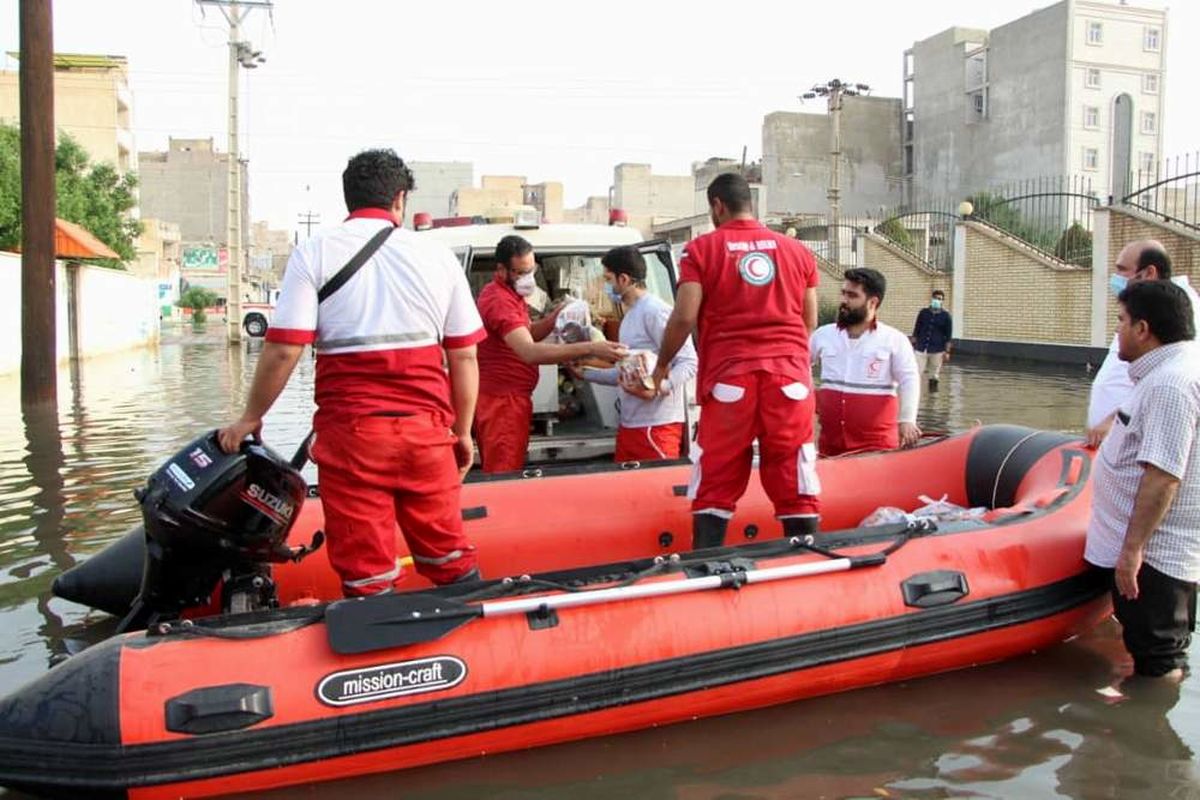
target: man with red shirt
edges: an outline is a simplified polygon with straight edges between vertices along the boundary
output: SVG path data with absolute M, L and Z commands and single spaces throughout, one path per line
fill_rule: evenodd
M 532 245 L 519 235 L 508 235 L 496 247 L 494 280 L 482 289 L 477 302 L 487 336 L 479 347 L 480 388 L 475 424 L 483 471 L 489 473 L 520 470 L 525 462 L 532 416 L 532 393 L 538 382 L 540 364 L 557 364 L 591 356 L 610 362 L 619 360 L 627 351 L 622 344 L 605 341 L 564 344 L 553 344 L 542 341 L 552 332 L 559 308 L 532 324 L 525 298 L 536 290 L 536 262 Z
M 817 267 L 813 255 L 797 241 L 769 230 L 753 218 L 750 187 L 741 175 L 728 173 L 717 176 L 708 187 L 707 196 L 715 231 L 688 242 L 681 258 L 679 284 L 674 310 L 668 322 L 654 377 L 657 386 L 666 376 L 671 360 L 699 322 L 699 355 L 698 398 L 701 404 L 698 438 L 699 457 L 692 477 L 693 548 L 722 546 L 728 522 L 750 479 L 755 438 L 759 445 L 759 476 L 787 536 L 802 536 L 818 531 L 820 485 L 816 470 L 813 417 L 815 409 L 807 340 L 817 321 Z
M 341 225 L 320 231 L 292 252 L 243 415 L 218 433 L 224 451 L 234 453 L 247 435 L 259 435 L 263 417 L 281 392 L 308 343 L 317 351 L 313 459 L 318 464 L 329 556 L 348 597 L 389 592 L 400 574 L 395 535 L 398 522 L 419 573 L 439 585 L 478 577 L 475 550 L 463 533 L 460 504 L 461 479 L 473 460 L 471 429 L 478 388 L 476 346 L 485 336 L 460 264 L 449 249 L 399 228 L 413 174 L 392 150 L 369 150 L 352 157 L 342 177 L 349 215 Z M 362 267 L 344 282 L 330 282 L 377 234 L 386 237 Z

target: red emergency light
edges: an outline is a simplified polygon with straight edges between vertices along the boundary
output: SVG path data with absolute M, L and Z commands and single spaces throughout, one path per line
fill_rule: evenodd
M 626 211 L 618 208 L 610 209 L 609 218 L 609 225 L 623 227 L 627 226 L 628 222 L 628 215 Z
M 413 226 L 415 230 L 420 231 L 431 229 L 433 226 L 433 219 L 431 214 L 427 212 L 418 212 L 413 215 Z

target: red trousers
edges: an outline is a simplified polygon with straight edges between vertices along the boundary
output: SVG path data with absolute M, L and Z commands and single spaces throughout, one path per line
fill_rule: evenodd
M 684 428 L 683 423 L 671 423 L 663 425 L 633 428 L 619 427 L 616 436 L 616 447 L 614 461 L 619 462 L 679 459 Z
M 480 391 L 478 396 L 473 431 L 476 445 L 480 453 L 483 472 L 488 473 L 522 470 L 526 460 L 532 417 L 532 397 L 528 394 L 493 394 Z
M 816 449 L 813 442 L 815 401 L 809 384 L 769 372 L 758 371 L 724 378 L 702 402 L 698 433 L 699 457 L 693 475 L 693 512 L 708 512 L 727 517 L 731 515 L 748 484 L 752 468 L 753 442 L 758 439 L 760 480 L 779 517 L 818 514 L 820 483 L 816 471 Z
M 883 395 L 852 393 L 830 388 L 822 388 L 817 391 L 817 409 L 820 422 L 819 449 L 820 456 L 833 456 L 842 454 L 897 449 L 900 445 L 898 427 L 899 401 L 895 395 Z
M 461 482 L 453 449 L 455 438 L 443 421 L 428 413 L 406 417 L 361 416 L 351 421 L 319 424 L 311 451 L 318 468 L 330 562 L 342 580 L 344 594 L 349 597 L 387 592 L 400 575 L 396 550 L 397 522 L 411 552 L 417 572 L 437 584 L 453 582 L 476 567 L 476 552 L 463 532 L 460 503 Z

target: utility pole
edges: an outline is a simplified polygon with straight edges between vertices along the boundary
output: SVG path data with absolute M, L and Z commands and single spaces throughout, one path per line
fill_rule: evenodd
M 320 219 L 319 213 L 315 214 L 310 210 L 309 211 L 298 215 L 299 224 L 305 228 L 306 232 L 306 238 L 311 237 L 311 230 L 315 225 L 319 225 Z
M 822 85 L 817 85 L 803 95 L 803 99 L 811 99 L 820 96 L 828 98 L 828 108 L 831 119 L 831 157 L 830 182 L 827 192 L 829 207 L 829 218 L 827 226 L 827 254 L 830 261 L 840 267 L 840 183 L 841 137 L 840 117 L 844 96 L 853 96 L 870 91 L 870 86 L 861 83 L 850 84 L 835 78 Z
M 248 14 L 255 9 L 266 9 L 269 13 L 273 7 L 271 0 L 195 0 L 199 6 L 213 5 L 219 8 L 229 25 L 228 100 L 228 178 L 227 227 L 228 271 L 226 312 L 229 342 L 234 343 L 241 341 L 243 250 L 242 209 L 242 162 L 240 157 L 238 140 L 239 120 L 239 67 L 254 68 L 265 61 L 260 51 L 256 51 L 240 38 L 240 25 Z
M 19 87 L 22 233 L 21 322 L 21 398 L 24 407 L 45 405 L 56 408 L 57 394 L 55 222 L 56 213 L 53 39 L 51 0 L 21 0 L 19 7 L 20 66 Z

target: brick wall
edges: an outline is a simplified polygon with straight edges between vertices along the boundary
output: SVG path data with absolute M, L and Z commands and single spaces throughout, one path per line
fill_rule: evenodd
M 966 253 L 963 321 L 955 336 L 976 340 L 1088 345 L 1090 337 L 1091 303 L 1091 269 L 1065 265 L 1055 259 L 1045 257 L 1013 238 L 977 223 L 965 223 Z
M 1111 273 L 1121 249 L 1128 243 L 1142 239 L 1156 239 L 1162 243 L 1172 260 L 1173 275 L 1187 275 L 1193 287 L 1200 286 L 1200 236 L 1182 231 L 1178 228 L 1157 222 L 1152 218 L 1134 211 L 1113 207 L 1109 211 L 1109 250 L 1105 268 Z M 1117 310 L 1115 298 L 1110 291 L 1107 304 L 1108 314 L 1108 331 L 1115 331 Z
M 906 333 L 911 332 L 917 313 L 928 304 L 933 289 L 942 289 L 946 294 L 945 309 L 951 309 L 951 285 L 950 274 L 931 270 L 918 260 L 890 243 L 885 237 L 869 234 L 859 238 L 858 246 L 863 249 L 861 263 L 864 267 L 873 268 L 883 273 L 887 280 L 887 292 L 879 314 L 880 320 Z

